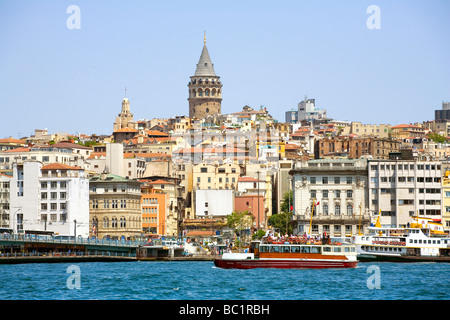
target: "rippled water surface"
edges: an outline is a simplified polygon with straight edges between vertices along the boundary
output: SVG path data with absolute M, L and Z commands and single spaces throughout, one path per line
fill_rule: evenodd
M 287 270 L 277 269 L 227 270 L 214 267 L 213 262 L 112 262 L 106 263 L 52 264 L 34 264 L 0 265 L 0 300 L 76 300 L 80 299 L 119 300 L 343 300 L 446 300 L 450 299 L 450 264 L 444 263 L 361 263 L 354 269 Z M 74 274 L 70 271 L 74 265 L 79 272 Z M 80 284 L 78 289 L 74 284 Z

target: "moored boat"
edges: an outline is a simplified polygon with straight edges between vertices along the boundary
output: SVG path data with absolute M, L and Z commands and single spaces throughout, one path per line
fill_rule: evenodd
M 215 266 L 227 269 L 248 269 L 259 268 L 308 269 L 312 268 L 316 269 L 327 268 L 355 268 L 357 265 L 356 250 L 356 246 L 349 244 L 316 244 L 287 241 L 283 243 L 269 243 L 269 238 L 264 238 L 260 241 L 252 241 L 249 253 L 224 253 L 221 257 L 214 260 Z
M 359 261 L 387 261 L 410 262 L 432 261 L 439 262 L 450 262 L 450 239 L 440 223 L 428 218 L 423 218 L 416 216 L 407 228 L 400 228 L 382 227 L 379 221 L 379 216 L 374 227 L 369 227 L 367 235 L 357 235 L 352 237 L 352 243 L 357 246 L 357 256 Z

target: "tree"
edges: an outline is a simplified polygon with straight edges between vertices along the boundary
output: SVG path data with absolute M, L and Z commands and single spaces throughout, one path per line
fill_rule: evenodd
M 239 230 L 246 229 L 252 226 L 254 218 L 252 214 L 248 211 L 238 212 L 239 211 L 235 211 L 231 213 L 233 214 L 227 215 L 227 226 L 235 230 Z
M 428 134 L 428 138 L 432 140 L 437 143 L 442 143 L 446 142 L 447 138 L 446 137 L 441 135 L 433 132 Z
M 290 212 L 283 212 L 281 213 L 272 215 L 269 219 L 269 223 L 273 228 L 278 230 L 282 234 L 292 234 L 293 232 L 293 227 L 291 221 L 292 213 Z
M 281 212 L 288 212 L 292 211 L 290 207 L 289 209 L 289 205 L 293 206 L 293 192 L 291 191 L 289 191 L 284 194 L 281 206 L 280 207 Z

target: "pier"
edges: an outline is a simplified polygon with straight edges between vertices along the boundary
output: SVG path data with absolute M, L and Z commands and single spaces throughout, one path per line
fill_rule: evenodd
M 171 255 L 171 249 L 159 244 L 151 245 L 146 241 L 114 240 L 108 239 L 76 238 L 40 237 L 29 235 L 4 234 L 0 236 L 0 264 L 43 263 L 67 263 L 90 262 L 159 261 L 212 261 L 215 255 L 194 255 L 186 256 L 179 254 Z M 145 255 L 141 254 L 145 251 Z

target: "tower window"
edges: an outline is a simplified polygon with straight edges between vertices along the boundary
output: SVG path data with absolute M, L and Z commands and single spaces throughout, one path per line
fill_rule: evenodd
M 209 108 L 206 108 L 206 113 L 209 113 Z

